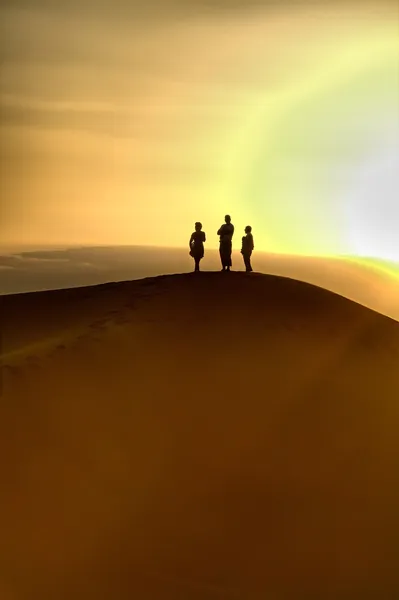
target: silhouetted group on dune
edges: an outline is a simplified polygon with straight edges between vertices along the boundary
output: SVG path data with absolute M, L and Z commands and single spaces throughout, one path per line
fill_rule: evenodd
M 222 271 L 230 271 L 232 264 L 232 240 L 234 233 L 234 225 L 232 224 L 230 215 L 225 215 L 225 221 L 217 232 L 220 240 L 219 245 L 219 251 L 222 267 Z M 206 241 L 206 235 L 202 228 L 201 222 L 195 222 L 195 230 L 191 235 L 189 243 L 190 252 L 188 253 L 193 257 L 195 264 L 195 271 L 198 272 L 201 259 L 204 257 L 204 244 Z M 241 252 L 247 273 L 253 270 L 251 264 L 251 257 L 254 247 L 254 243 L 251 226 L 245 226 L 245 236 L 242 237 L 242 243 Z

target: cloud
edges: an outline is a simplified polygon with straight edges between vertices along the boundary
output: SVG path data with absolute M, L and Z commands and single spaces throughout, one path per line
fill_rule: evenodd
M 2 5 L 3 9 L 8 8 L 23 10 L 33 9 L 44 12 L 67 15 L 79 13 L 83 15 L 93 13 L 102 16 L 106 15 L 112 18 L 125 18 L 131 16 L 141 16 L 156 19 L 161 12 L 162 16 L 169 15 L 173 18 L 177 13 L 184 14 L 195 12 L 234 12 L 238 10 L 257 8 L 269 8 L 278 7 L 282 5 L 293 6 L 309 3 L 309 0 L 148 0 L 144 3 L 140 0 L 132 0 L 128 2 L 124 0 L 69 0 L 69 2 L 61 3 L 57 0 L 3 0 Z M 332 0 L 324 0 L 328 5 Z M 323 0 L 319 0 L 321 4 Z
M 1 118 L 3 125 L 13 126 L 31 127 L 50 130 L 82 131 L 90 133 L 98 133 L 114 137 L 133 137 L 139 133 L 143 133 L 143 129 L 138 122 L 129 119 L 129 115 L 120 111 L 90 109 L 80 110 L 76 107 L 63 108 L 55 103 L 46 107 L 41 107 L 34 103 L 30 107 L 26 102 L 24 106 L 3 104 Z
M 293 8 L 316 3 L 311 0 L 148 0 L 144 3 L 140 0 L 98 0 L 71 0 L 62 3 L 57 0 L 2 0 L 2 8 L 31 9 L 33 4 L 35 9 L 42 11 L 61 14 L 74 14 L 79 13 L 83 15 L 93 13 L 101 16 L 105 15 L 116 18 L 126 18 L 130 16 L 145 16 L 155 19 L 161 13 L 163 17 L 169 14 L 172 18 L 178 13 L 182 14 L 204 12 L 202 13 L 217 12 L 228 13 L 259 8 L 265 9 L 284 8 Z M 348 4 L 347 0 L 317 0 L 317 5 L 330 5 Z M 351 4 L 356 4 L 364 5 L 364 0 L 352 0 Z M 385 4 L 396 4 L 396 0 L 388 0 Z
M 23 265 L 25 263 L 31 263 L 29 262 L 38 263 L 68 263 L 70 259 L 64 258 L 49 258 L 30 256 L 23 256 L 25 257 L 18 256 L 20 257 L 15 257 L 21 260 L 20 261 L 19 265 Z

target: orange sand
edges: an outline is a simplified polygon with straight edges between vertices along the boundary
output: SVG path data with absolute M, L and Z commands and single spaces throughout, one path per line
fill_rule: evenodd
M 399 323 L 325 290 L 289 279 L 247 273 L 203 273 L 172 276 L 86 288 L 2 297 L 1 302 L 2 332 L 2 389 L 0 421 L 0 593 L 2 600 L 231 600 L 393 600 L 399 597 Z

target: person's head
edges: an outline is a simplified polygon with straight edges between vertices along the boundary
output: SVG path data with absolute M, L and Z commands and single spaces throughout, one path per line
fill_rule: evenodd
M 202 223 L 198 222 L 196 222 L 195 225 L 195 229 L 196 231 L 200 231 L 202 228 Z
M 228 224 L 231 222 L 231 218 L 230 215 L 225 215 L 225 220 L 226 224 Z
M 248 226 L 245 227 L 245 233 L 251 233 L 252 229 L 252 227 L 248 225 Z

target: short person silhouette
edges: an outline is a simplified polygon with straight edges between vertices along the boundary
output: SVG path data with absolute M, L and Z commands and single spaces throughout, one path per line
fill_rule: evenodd
M 252 252 L 254 248 L 254 242 L 252 232 L 252 226 L 246 226 L 245 231 L 246 235 L 242 237 L 242 247 L 241 252 L 247 272 L 253 271 L 251 264 L 251 258 Z
M 232 253 L 232 239 L 234 232 L 234 226 L 231 222 L 231 218 L 230 215 L 225 215 L 225 222 L 219 229 L 217 233 L 220 237 L 220 245 L 219 250 L 222 266 L 222 271 L 229 271 L 232 265 L 232 261 L 231 257 Z
M 199 265 L 201 260 L 204 256 L 204 242 L 206 241 L 206 237 L 205 232 L 202 231 L 202 224 L 199 222 L 195 222 L 195 231 L 191 235 L 189 243 L 190 251 L 189 253 L 193 258 L 195 262 L 195 271 L 199 271 Z

